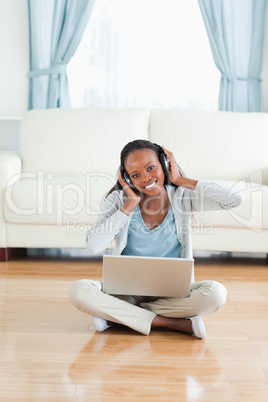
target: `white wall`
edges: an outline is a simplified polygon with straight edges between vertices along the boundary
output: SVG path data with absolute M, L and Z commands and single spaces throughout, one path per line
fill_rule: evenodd
M 28 5 L 27 0 L 0 0 L 0 53 L 1 57 L 0 68 L 0 116 L 22 116 L 27 109 L 28 105 L 28 81 L 27 74 L 29 70 L 29 41 L 28 18 Z

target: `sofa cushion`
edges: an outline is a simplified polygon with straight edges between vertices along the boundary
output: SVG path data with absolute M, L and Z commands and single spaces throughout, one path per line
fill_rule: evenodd
M 164 146 L 174 154 L 178 163 L 184 171 L 187 177 L 194 179 L 215 180 L 240 180 L 244 179 L 268 185 L 268 113 L 246 113 L 195 111 L 161 110 L 152 110 L 150 122 L 150 140 Z
M 20 146 L 24 172 L 34 172 L 38 171 L 51 172 L 56 176 L 81 176 L 89 172 L 93 173 L 100 172 L 115 175 L 120 163 L 120 151 L 126 143 L 137 138 L 148 139 L 149 110 L 141 109 L 51 109 L 47 110 L 33 110 L 26 113 L 22 120 Z
M 90 225 L 94 223 L 101 209 L 105 196 L 115 183 L 113 176 L 104 174 L 90 174 L 80 177 L 69 176 L 63 177 L 53 177 L 51 174 L 45 175 L 39 172 L 38 179 L 25 178 L 21 180 L 9 185 L 6 190 L 4 208 L 4 214 L 7 222 L 14 223 L 18 223 L 60 225 L 85 223 Z
M 194 214 L 194 217 L 192 223 L 193 228 L 199 228 L 198 233 L 210 233 L 211 229 L 213 233 L 213 227 L 230 228 L 240 228 L 253 230 L 259 232 L 264 229 L 268 229 L 268 210 L 266 207 L 268 204 L 268 186 L 257 183 L 244 181 L 235 182 L 233 181 L 229 181 L 215 180 L 215 182 L 221 185 L 229 187 L 238 192 L 242 193 L 244 197 L 242 204 L 238 207 L 227 210 L 208 211 Z

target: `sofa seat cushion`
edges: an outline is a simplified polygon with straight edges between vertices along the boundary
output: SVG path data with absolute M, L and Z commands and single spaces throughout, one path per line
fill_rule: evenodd
M 54 178 L 51 174 L 46 175 L 40 174 L 38 179 L 23 179 L 14 183 L 7 188 L 5 196 L 4 212 L 7 222 L 14 223 L 66 225 L 71 222 L 73 224 L 86 223 L 90 225 L 94 223 L 100 211 L 105 196 L 115 183 L 116 179 L 108 174 L 90 174 L 80 177 L 58 177 Z
M 11 223 L 71 225 L 83 223 L 90 225 L 94 224 L 101 209 L 105 196 L 115 182 L 115 177 L 105 174 L 90 174 L 80 177 L 53 177 L 49 175 L 44 176 L 39 173 L 38 179 L 24 179 L 16 182 L 8 187 L 6 192 L 4 213 L 7 221 Z M 268 229 L 268 209 L 264 207 L 268 204 L 268 186 L 248 182 L 214 181 L 220 184 L 236 189 L 244 194 L 244 201 L 241 206 L 228 210 L 210 211 L 194 214 L 193 229 L 199 228 L 209 234 L 215 227 L 221 227 L 248 228 L 259 231 L 263 229 Z
M 198 230 L 198 234 L 202 229 L 206 233 L 213 233 L 213 227 L 231 228 L 241 228 L 254 230 L 258 232 L 262 231 L 264 229 L 268 229 L 268 186 L 257 183 L 242 181 L 238 182 L 232 181 L 214 180 L 215 183 L 230 187 L 236 191 L 241 192 L 244 196 L 244 202 L 238 207 L 226 210 L 199 212 L 194 215 L 193 224 L 193 231 Z

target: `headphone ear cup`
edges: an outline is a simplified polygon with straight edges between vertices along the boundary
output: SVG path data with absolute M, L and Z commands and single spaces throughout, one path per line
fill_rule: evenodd
M 168 184 L 170 184 L 169 171 L 168 173 L 169 165 L 169 161 L 165 153 L 163 152 L 161 152 L 159 156 L 159 159 L 164 173 Z
M 168 175 L 168 161 L 166 155 L 164 153 L 160 153 L 159 158 L 162 168 L 165 174 Z
M 135 189 L 136 189 L 131 180 L 127 172 L 122 168 L 121 167 L 122 176 L 124 180 L 130 187 L 130 188 Z
M 129 185 L 132 184 L 132 183 L 129 176 L 127 172 L 125 172 L 123 177 L 124 177 L 125 180 Z

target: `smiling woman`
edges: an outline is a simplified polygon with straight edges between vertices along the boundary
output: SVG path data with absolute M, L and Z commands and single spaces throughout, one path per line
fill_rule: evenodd
M 220 74 L 214 63 L 199 6 L 196 0 L 179 1 L 175 0 L 166 0 L 163 7 L 163 0 L 113 0 L 97 0 L 87 29 L 76 53 L 67 67 L 72 107 L 133 107 L 217 110 L 217 105 Z
M 112 255 L 119 255 L 193 259 L 191 243 L 191 216 L 194 211 L 217 210 L 228 209 L 239 205 L 242 201 L 241 195 L 231 189 L 220 186 L 212 182 L 208 182 L 182 177 L 173 153 L 165 148 L 146 140 L 134 140 L 125 145 L 121 152 L 118 181 L 108 194 L 102 210 L 96 222 L 88 232 L 86 238 L 86 249 L 91 254 L 95 254 L 106 249 L 111 240 L 116 242 Z M 210 280 L 195 283 L 193 273 L 189 297 L 160 297 L 156 295 L 152 297 L 126 293 L 121 296 L 105 293 L 99 281 L 85 279 L 74 282 L 69 289 L 69 298 L 72 304 L 80 310 L 93 315 L 96 328 L 101 332 L 117 324 L 125 325 L 147 336 L 153 327 L 160 327 L 193 335 L 198 338 L 206 338 L 205 327 L 200 316 L 216 312 L 225 304 L 227 293 L 225 287 L 220 283 Z M 169 161 L 170 169 L 160 161 L 163 154 Z M 171 184 L 165 184 L 168 175 Z

